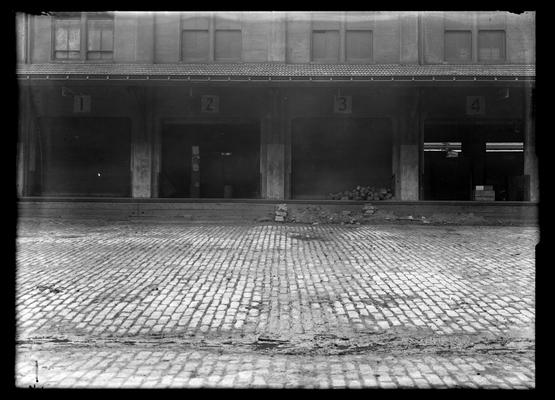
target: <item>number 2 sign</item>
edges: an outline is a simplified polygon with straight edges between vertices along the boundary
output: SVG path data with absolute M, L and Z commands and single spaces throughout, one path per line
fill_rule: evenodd
M 218 113 L 219 111 L 219 96 L 215 95 L 202 95 L 201 100 L 201 112 L 210 113 Z
M 485 100 L 484 96 L 467 96 L 466 101 L 466 114 L 469 115 L 484 115 L 485 113 Z

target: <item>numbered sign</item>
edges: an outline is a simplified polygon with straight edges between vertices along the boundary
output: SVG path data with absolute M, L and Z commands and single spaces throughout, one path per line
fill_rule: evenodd
M 351 113 L 352 111 L 352 97 L 350 96 L 335 96 L 334 99 L 334 112 L 337 113 Z
M 74 107 L 73 111 L 76 113 L 85 113 L 90 112 L 91 108 L 91 97 L 88 95 L 75 95 L 74 98 Z
M 485 98 L 482 96 L 467 96 L 466 101 L 466 114 L 469 115 L 484 115 L 485 113 Z
M 208 113 L 218 113 L 219 111 L 219 96 L 215 95 L 202 95 L 201 100 L 201 112 Z

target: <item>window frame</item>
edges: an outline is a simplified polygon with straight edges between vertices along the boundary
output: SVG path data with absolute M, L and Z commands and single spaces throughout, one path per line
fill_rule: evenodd
M 311 21 L 309 35 L 309 63 L 318 64 L 375 64 L 375 23 L 366 24 L 362 26 L 358 25 L 350 26 L 346 13 L 343 13 L 337 24 L 320 23 L 313 19 Z M 339 33 L 338 50 L 338 56 L 337 60 L 314 60 L 313 35 L 315 31 L 336 31 Z M 357 32 L 355 31 L 369 32 L 371 37 L 370 48 L 370 58 L 358 59 L 353 58 L 349 59 L 347 53 L 347 40 L 348 32 Z
M 342 51 L 341 46 L 341 29 L 324 29 L 318 28 L 316 29 L 312 28 L 310 34 L 310 59 L 312 63 L 323 64 L 332 64 L 341 62 L 341 55 Z M 337 58 L 333 60 L 331 59 L 320 59 L 316 60 L 314 57 L 314 32 L 337 32 L 338 42 L 337 40 L 338 45 L 337 50 Z
M 490 28 L 492 29 L 477 29 L 477 62 L 487 64 L 499 64 L 499 63 L 503 64 L 507 62 L 507 44 L 506 29 L 496 29 Z M 480 33 L 484 32 L 501 32 L 503 35 L 503 42 L 502 46 L 503 52 L 503 58 L 496 59 L 492 60 L 480 60 Z
M 78 62 L 97 63 L 114 63 L 115 47 L 115 28 L 116 22 L 113 13 L 104 13 L 97 15 L 89 13 L 83 12 L 81 13 L 57 13 L 51 16 L 51 54 L 50 54 L 52 62 L 61 63 L 74 63 Z M 80 57 L 73 59 L 68 58 L 64 59 L 56 57 L 56 21 L 66 19 L 80 19 L 80 50 L 79 48 Z M 88 38 L 89 34 L 88 27 L 88 20 L 112 20 L 112 49 L 111 51 L 112 57 L 107 59 L 92 59 L 88 58 L 89 49 L 88 48 Z
M 229 28 L 227 27 L 216 27 L 216 21 L 217 15 L 212 11 L 208 16 L 208 27 L 206 28 L 193 27 L 189 28 L 184 26 L 184 16 L 180 15 L 180 25 L 179 29 L 180 33 L 179 40 L 179 62 L 184 63 L 198 64 L 205 63 L 244 63 L 243 46 L 244 43 L 243 38 L 244 30 L 241 22 L 238 27 Z M 229 30 L 234 31 L 239 31 L 241 39 L 241 50 L 239 59 L 216 59 L 216 31 L 225 31 Z M 184 50 L 183 35 L 185 31 L 208 31 L 208 58 L 205 60 L 185 59 L 184 54 Z
M 222 28 L 218 29 L 214 29 L 213 42 L 214 40 L 213 47 L 214 51 L 213 56 L 214 62 L 225 63 L 237 63 L 243 61 L 243 40 L 242 36 L 243 32 L 242 29 L 235 29 Z M 240 41 L 240 53 L 238 59 L 230 58 L 216 58 L 217 48 L 217 32 L 229 32 L 231 31 L 239 33 Z
M 474 54 L 475 52 L 473 36 L 473 29 L 466 29 L 460 28 L 462 29 L 444 29 L 443 36 L 443 58 L 444 62 L 451 64 L 462 64 L 473 63 L 475 58 Z M 465 32 L 470 34 L 470 54 L 468 60 L 452 59 L 447 59 L 446 51 L 447 45 L 446 41 L 447 33 L 451 32 Z
M 180 61 L 184 63 L 207 63 L 211 62 L 211 49 L 210 42 L 211 40 L 210 27 L 207 29 L 195 29 L 185 28 L 181 27 L 180 32 L 181 32 L 180 41 Z M 206 32 L 208 36 L 207 46 L 206 53 L 206 59 L 197 58 L 191 59 L 186 59 L 185 55 L 184 42 L 184 36 L 185 32 Z
M 345 32 L 344 36 L 345 40 L 344 47 L 345 45 L 344 55 L 345 59 L 345 63 L 352 64 L 374 64 L 374 29 L 369 29 L 359 28 L 353 29 L 345 28 Z M 356 59 L 355 58 L 349 59 L 347 52 L 348 46 L 348 32 L 369 32 L 371 40 L 370 43 L 370 57 L 367 59 L 364 58 Z
M 113 60 L 114 56 L 114 51 L 115 35 L 114 37 L 115 29 L 115 25 L 114 18 L 107 18 L 103 16 L 86 16 L 86 22 L 85 20 L 86 28 L 86 40 L 85 59 L 88 61 L 96 61 L 103 62 L 107 60 Z M 100 44 L 101 50 L 89 50 L 89 33 L 90 35 L 89 26 L 90 21 L 111 21 L 112 41 L 111 51 L 102 50 L 102 38 Z M 97 59 L 93 58 L 89 58 L 89 53 L 111 53 L 111 58 L 107 59 L 100 57 L 102 58 Z
M 458 26 L 448 27 L 444 24 L 443 33 L 443 54 L 442 63 L 447 64 L 466 64 L 470 63 L 477 64 L 506 64 L 510 63 L 509 56 L 507 34 L 508 28 L 506 23 L 501 23 L 489 24 L 481 22 L 475 12 L 470 21 L 459 27 Z M 445 53 L 445 33 L 451 31 L 471 31 L 471 60 L 467 61 L 455 60 L 447 60 Z M 503 51 L 504 49 L 504 57 L 496 60 L 480 60 L 480 42 L 479 37 L 480 33 L 485 31 L 492 31 L 503 32 L 504 38 Z

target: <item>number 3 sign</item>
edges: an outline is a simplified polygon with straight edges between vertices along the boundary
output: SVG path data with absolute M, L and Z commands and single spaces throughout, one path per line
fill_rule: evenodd
M 351 113 L 352 111 L 352 97 L 350 96 L 335 96 L 334 99 L 334 112 L 337 113 Z
M 485 113 L 485 100 L 484 96 L 467 96 L 466 101 L 466 114 L 469 115 L 484 115 Z

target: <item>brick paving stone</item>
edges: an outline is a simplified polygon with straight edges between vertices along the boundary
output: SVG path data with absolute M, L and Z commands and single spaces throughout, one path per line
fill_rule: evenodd
M 537 227 L 366 226 L 263 224 L 218 225 L 84 221 L 26 220 L 18 225 L 16 264 L 16 326 L 17 334 L 16 385 L 24 387 L 34 384 L 35 361 L 39 361 L 39 386 L 58 387 L 457 387 L 535 388 L 534 348 L 535 300 L 534 247 L 539 238 Z M 512 349 L 509 338 L 521 347 Z

